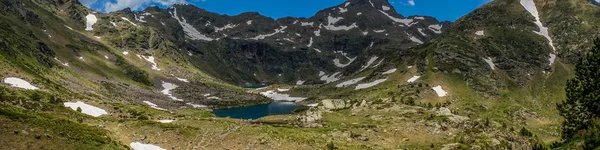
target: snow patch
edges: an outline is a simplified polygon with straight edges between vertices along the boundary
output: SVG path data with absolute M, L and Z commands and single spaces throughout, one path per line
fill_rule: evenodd
M 138 25 L 132 22 L 127 18 L 123 17 L 120 18 L 123 20 L 124 20 L 128 22 L 134 26 L 138 27 L 136 26 Z
M 355 84 L 361 81 L 367 77 L 360 77 L 358 78 L 353 79 L 340 83 L 335 86 L 339 88 L 343 87 L 347 87 L 347 86 Z
M 395 68 L 391 69 L 382 73 L 384 75 L 390 74 L 396 72 L 397 70 L 398 69 Z
M 309 104 L 306 106 L 310 107 L 314 107 L 318 106 L 319 103 L 312 103 L 314 104 Z
M 483 58 L 484 61 L 489 65 L 492 70 L 495 70 L 495 63 L 494 65 L 493 61 L 491 57 L 486 57 L 488 58 Z
M 314 24 L 314 22 L 301 22 L 301 26 L 313 26 Z
M 320 36 L 320 31 L 322 30 L 318 29 L 320 30 L 317 30 L 313 32 L 315 35 L 316 36 L 318 36 L 316 37 Z
M 377 33 L 381 33 L 385 32 L 385 29 L 381 30 L 372 30 Z
M 4 83 L 9 84 L 13 87 L 22 88 L 22 89 L 31 90 L 36 90 L 40 89 L 34 86 L 28 82 L 22 79 L 14 77 L 8 77 L 4 79 Z
M 339 11 L 339 13 L 344 13 L 348 11 L 349 10 L 341 7 L 338 7 Z
M 539 28 L 540 31 L 534 31 L 536 34 L 544 36 L 548 41 L 550 46 L 552 47 L 554 53 L 556 53 L 556 49 L 553 43 L 553 41 L 549 34 L 548 28 L 544 26 L 543 25 L 540 19 L 538 10 L 534 1 L 535 0 L 521 0 L 520 3 L 530 14 L 534 16 L 536 20 L 535 23 Z M 550 65 L 554 64 L 553 63 L 553 61 L 551 61 Z
M 346 64 L 342 64 L 340 61 L 340 59 L 336 58 L 333 60 L 335 66 L 341 68 L 347 67 L 348 66 L 357 59 L 357 57 L 351 58 L 346 55 L 348 54 L 341 51 L 337 51 L 333 53 L 339 53 L 343 55 L 347 60 L 348 58 L 348 62 Z
M 152 56 L 147 56 L 149 57 L 144 56 L 140 56 L 142 57 L 147 61 L 153 64 L 152 69 L 158 71 L 162 70 L 160 69 L 155 61 L 155 58 Z
M 253 20 L 249 20 L 245 23 L 248 25 L 251 25 L 253 22 Z
M 550 58 L 549 59 L 550 64 L 548 65 L 553 66 L 551 65 L 555 62 L 556 56 L 556 55 L 551 53 L 550 55 L 549 53 Z
M 194 108 L 207 108 L 207 106 L 205 105 L 196 104 L 190 103 L 185 103 L 188 105 L 192 106 Z
M 376 80 L 372 82 L 368 83 L 358 84 L 355 88 L 355 90 L 364 89 L 372 87 L 377 85 L 386 81 L 388 79 L 380 79 Z
M 356 15 L 358 16 L 362 14 L 362 12 L 358 12 Z
M 438 86 L 431 88 L 437 93 L 438 97 L 445 97 L 447 94 L 447 92 L 443 90 L 441 85 L 438 85 Z
M 379 12 L 383 13 L 385 15 L 390 19 L 395 22 L 402 23 L 410 27 L 410 26 L 414 25 L 413 22 L 415 20 L 411 19 L 407 19 L 409 18 L 403 19 L 394 17 L 390 15 L 383 11 L 379 10 Z
M 267 91 L 265 92 L 260 92 L 260 94 L 265 96 L 273 100 L 278 101 L 287 101 L 298 102 L 306 99 L 308 98 L 298 97 L 292 97 L 288 94 L 281 94 L 274 91 Z
M 306 46 L 311 47 L 312 47 L 313 43 L 313 38 L 311 37 L 308 45 Z
M 422 31 L 424 30 L 422 28 L 418 28 L 418 31 L 421 35 L 426 36 L 428 35 Z
M 328 83 L 334 82 L 340 80 L 341 76 L 341 72 L 337 72 L 331 75 L 325 75 L 324 71 L 322 76 L 320 71 L 320 75 L 318 76 L 322 77 L 319 79 Z
M 74 30 L 72 28 L 66 25 L 63 25 L 70 30 Z
M 440 24 L 436 24 L 434 25 L 430 25 L 428 28 L 437 34 L 438 34 L 442 33 L 441 28 L 442 30 L 442 25 Z
M 322 51 L 318 49 L 315 48 L 313 49 L 319 53 L 323 52 Z
M 173 100 L 178 101 L 183 101 L 183 99 L 176 98 L 176 97 L 172 95 L 171 90 L 176 89 L 178 86 L 172 83 L 170 83 L 162 81 L 162 87 L 164 88 L 161 92 L 165 95 L 166 95 Z
M 351 3 L 352 2 L 349 2 L 345 3 L 344 7 L 348 7 Z
M 275 32 L 273 33 L 268 34 L 264 35 L 259 35 L 253 38 L 250 38 L 254 40 L 266 39 L 264 38 L 269 37 L 275 35 L 279 33 L 284 33 L 284 30 L 288 27 L 286 26 L 281 26 L 280 29 L 275 29 Z
M 369 60 L 365 66 L 361 66 L 361 68 L 359 72 L 360 72 L 366 69 L 372 65 L 379 57 L 375 56 L 372 56 Z
M 391 9 L 390 7 L 386 6 L 382 6 L 382 10 L 385 11 L 387 11 Z
M 124 55 L 128 55 L 130 53 L 127 51 L 123 51 L 122 54 Z
M 165 123 L 171 123 L 175 121 L 176 120 L 159 120 L 156 122 Z
M 86 17 L 86 26 L 85 30 L 88 31 L 93 31 L 93 26 L 97 21 L 97 20 L 96 16 L 92 14 L 88 14 Z
M 189 80 L 187 79 L 181 78 L 177 78 L 176 76 L 176 80 L 177 79 L 180 81 L 184 82 L 189 83 Z
M 326 25 L 322 25 L 321 23 L 321 27 L 325 28 L 326 30 L 335 31 L 346 30 L 344 31 L 350 30 L 354 28 L 355 28 L 359 27 L 354 23 L 349 26 L 341 25 L 343 26 L 335 26 L 336 23 L 341 20 L 345 18 L 341 17 L 336 17 L 328 16 L 328 24 Z
M 134 149 L 135 150 L 167 150 L 165 149 L 155 145 L 149 144 L 145 144 L 138 142 L 132 142 L 131 144 L 130 142 L 130 147 Z
M 481 30 L 480 31 L 476 31 L 475 34 L 479 36 L 484 36 L 485 35 L 485 31 Z
M 152 108 L 160 110 L 165 110 L 165 111 L 167 110 L 159 107 L 157 107 L 159 106 L 153 103 L 148 101 L 143 101 L 144 103 L 148 105 Z
M 181 18 L 177 16 L 177 10 L 175 7 L 171 7 L 175 10 L 172 12 L 168 12 L 171 14 L 172 18 L 174 18 L 177 20 L 184 30 L 184 33 L 185 31 L 187 37 L 193 40 L 200 40 L 209 41 L 213 41 L 214 39 L 208 37 L 200 32 L 191 25 L 187 23 L 186 19 L 182 17 Z
M 414 76 L 412 77 L 406 81 L 409 83 L 412 83 L 419 79 L 421 76 Z
M 424 19 L 426 18 L 422 17 L 418 16 L 420 17 L 415 17 L 412 19 L 421 20 L 426 20 Z
M 406 32 L 404 33 L 407 34 L 407 35 L 410 39 L 411 41 L 421 44 L 425 43 L 423 42 L 419 39 L 413 36 Z
M 298 80 L 296 83 L 296 85 L 302 85 L 306 82 L 302 80 Z
M 66 102 L 65 101 L 64 106 L 71 108 L 73 110 L 77 111 L 77 108 L 80 108 L 82 113 L 95 117 L 99 117 L 99 116 L 108 114 L 106 110 L 90 105 L 80 101 L 76 101 L 78 102 Z
M 215 31 L 215 33 L 218 32 L 223 31 L 228 29 L 232 29 L 238 26 L 236 23 L 236 25 L 232 24 L 229 24 L 225 25 L 226 26 L 220 28 L 216 27 L 214 27 Z
M 278 88 L 277 91 L 284 92 L 291 90 L 289 89 L 284 89 Z
M 221 98 L 214 96 L 211 96 L 209 97 L 206 98 L 208 99 L 221 100 Z

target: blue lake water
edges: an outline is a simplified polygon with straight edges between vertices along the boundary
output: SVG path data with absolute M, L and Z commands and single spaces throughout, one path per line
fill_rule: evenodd
M 221 109 L 213 110 L 213 114 L 219 117 L 227 117 L 241 119 L 257 119 L 266 116 L 270 115 L 285 114 L 290 114 L 295 110 L 300 108 L 304 108 L 305 106 L 298 105 L 292 102 L 271 102 L 273 103 L 257 105 L 241 107 L 233 108 Z

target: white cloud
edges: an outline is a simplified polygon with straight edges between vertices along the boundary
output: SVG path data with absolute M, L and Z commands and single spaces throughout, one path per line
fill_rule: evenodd
M 152 4 L 157 4 L 165 6 L 169 6 L 175 4 L 182 3 L 186 3 L 186 1 L 184 0 L 116 0 L 116 2 L 106 2 L 104 5 L 104 11 L 109 12 L 121 10 L 126 8 L 130 8 L 133 10 L 138 10 L 143 9 L 143 8 Z
M 89 7 L 93 4 L 97 2 L 97 0 L 80 0 L 80 3 L 83 5 L 87 7 Z
M 414 0 L 408 0 L 408 2 L 407 3 L 411 6 L 415 6 L 415 4 Z

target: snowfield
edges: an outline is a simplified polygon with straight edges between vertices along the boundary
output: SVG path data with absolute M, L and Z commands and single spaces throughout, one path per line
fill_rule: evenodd
M 406 35 L 407 33 L 407 35 L 410 39 L 411 41 L 421 44 L 425 43 L 423 42 L 419 39 L 415 37 L 414 36 L 409 34 L 410 33 L 405 32 Z
M 269 37 L 275 35 L 279 33 L 284 33 L 285 31 L 283 30 L 287 29 L 287 26 L 281 26 L 280 29 L 275 29 L 275 32 L 273 33 L 263 35 L 259 35 L 253 38 L 249 38 L 251 39 L 256 40 L 266 39 L 264 38 Z
M 381 83 L 385 82 L 388 79 L 380 79 L 373 81 L 374 82 L 360 84 L 355 87 L 355 90 L 364 89 L 372 87 Z
M 34 86 L 28 82 L 22 79 L 14 77 L 8 77 L 4 79 L 4 83 L 9 84 L 13 87 L 22 88 L 22 89 L 31 90 L 36 90 L 40 89 Z
M 441 85 L 438 85 L 438 86 L 431 88 L 437 93 L 438 97 L 445 97 L 447 94 L 447 92 L 443 90 Z
M 88 115 L 95 117 L 99 117 L 99 116 L 108 114 L 106 110 L 90 105 L 80 101 L 76 101 L 78 102 L 65 102 L 64 104 L 65 106 L 70 108 L 73 110 L 77 111 L 77 108 L 81 108 L 82 111 L 81 112 Z
M 132 142 L 131 144 L 130 142 L 130 147 L 134 149 L 135 150 L 167 150 L 165 149 L 155 145 L 149 144 L 145 144 L 138 142 Z
M 127 18 L 123 17 L 121 17 L 121 19 L 128 22 L 134 26 L 136 26 L 137 28 L 138 25 L 132 22 Z
M 175 95 L 174 97 L 170 91 L 177 88 L 178 86 L 174 84 L 162 81 L 162 87 L 164 88 L 161 92 L 165 95 L 166 95 L 173 100 L 178 101 L 183 101 L 183 99 L 176 98 Z
M 335 86 L 339 88 L 343 87 L 347 87 L 347 86 L 355 84 L 361 81 L 367 77 L 358 77 L 360 78 L 352 79 L 338 84 Z
M 86 26 L 85 30 L 88 31 L 93 31 L 93 26 L 97 21 L 97 20 L 96 16 L 92 14 L 88 14 L 86 17 Z
M 379 57 L 375 56 L 372 56 L 369 60 L 365 66 L 361 66 L 361 68 L 359 72 L 360 72 L 366 69 L 372 65 Z
M 298 102 L 306 99 L 308 98 L 298 97 L 290 97 L 290 95 L 288 94 L 281 94 L 271 90 L 272 91 L 260 92 L 260 94 L 265 96 L 273 100 L 278 101 L 285 101 Z
M 434 25 L 430 25 L 428 28 L 432 31 L 433 31 L 438 34 L 442 33 L 441 28 L 442 30 L 442 25 L 440 24 L 436 24 Z
M 321 77 L 320 80 L 325 81 L 327 82 L 325 83 L 329 83 L 334 82 L 340 80 L 341 76 L 341 72 L 337 72 L 331 75 L 326 75 L 324 74 L 326 73 L 322 72 L 321 71 L 319 76 Z M 323 75 L 320 74 L 322 73 Z

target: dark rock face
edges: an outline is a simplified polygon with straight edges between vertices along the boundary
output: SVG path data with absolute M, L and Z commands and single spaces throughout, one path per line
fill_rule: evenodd
M 354 73 L 372 57 L 377 56 L 379 61 L 395 59 L 395 55 L 434 38 L 444 30 L 450 26 L 451 22 L 439 22 L 435 18 L 424 16 L 415 16 L 405 17 L 397 13 L 386 0 L 352 0 L 339 5 L 319 11 L 316 15 L 310 18 L 300 18 L 288 17 L 275 20 L 253 12 L 243 13 L 236 16 L 222 15 L 210 12 L 192 5 L 176 5 L 170 8 L 164 9 L 152 7 L 140 12 L 132 12 L 125 10 L 110 14 L 112 21 L 117 21 L 121 17 L 125 17 L 139 24 L 155 28 L 159 36 L 173 43 L 174 47 L 184 54 L 189 55 L 189 59 L 199 68 L 221 79 L 237 85 L 250 85 L 280 83 L 292 84 L 299 80 L 308 80 L 315 81 L 307 84 L 321 83 L 318 79 L 320 70 L 329 74 L 340 72 L 344 75 L 349 75 Z M 339 59 L 339 63 L 348 65 L 342 67 L 335 64 L 333 59 Z M 145 46 L 143 41 L 127 41 L 127 43 L 140 43 Z M 388 44 L 393 44 L 398 47 L 381 47 Z M 388 60 L 382 64 L 391 64 Z

